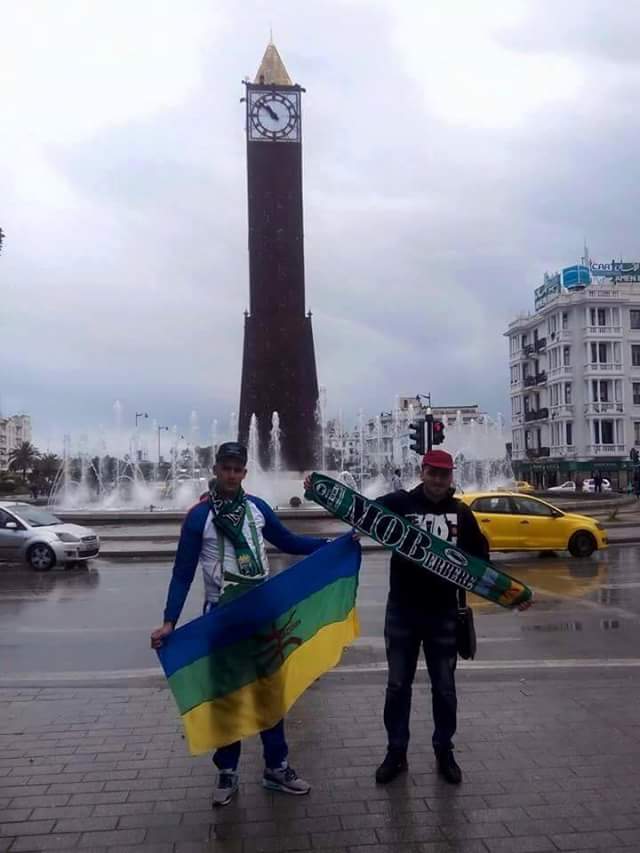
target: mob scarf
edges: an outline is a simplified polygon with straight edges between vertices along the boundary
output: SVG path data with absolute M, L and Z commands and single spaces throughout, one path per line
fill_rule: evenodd
M 215 481 L 211 486 L 209 494 L 209 504 L 212 514 L 212 519 L 219 536 L 220 557 L 225 580 L 237 584 L 251 584 L 264 579 L 265 570 L 260 559 L 260 543 L 246 495 L 242 489 L 232 498 L 226 498 L 219 494 Z M 230 540 L 234 548 L 238 569 L 237 574 L 224 571 L 224 537 Z M 256 554 L 252 550 L 243 532 L 245 517 L 248 512 L 253 542 Z M 225 589 L 225 602 L 233 591 Z

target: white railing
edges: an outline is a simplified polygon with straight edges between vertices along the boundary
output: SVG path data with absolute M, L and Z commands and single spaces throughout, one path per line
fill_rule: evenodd
M 613 455 L 624 455 L 625 451 L 625 447 L 624 444 L 596 444 L 587 446 L 587 452 L 594 456 Z
M 593 415 L 609 413 L 618 413 L 622 414 L 624 411 L 623 403 L 619 402 L 605 402 L 602 401 L 598 402 L 594 402 L 586 403 L 584 407 L 584 411 L 586 415 Z
M 571 341 L 572 337 L 570 330 L 561 329 L 554 332 L 550 332 L 548 335 L 547 344 L 547 349 L 555 344 Z
M 584 368 L 585 372 L 596 372 L 615 373 L 619 373 L 623 371 L 623 367 L 622 363 L 616 362 L 609 363 L 595 362 L 585 364 Z
M 522 460 L 526 458 L 526 452 L 523 450 L 512 450 L 512 459 L 513 459 L 517 461 Z
M 555 446 L 551 445 L 550 452 L 551 457 L 559 457 L 576 456 L 576 449 L 574 446 L 560 445 Z
M 561 365 L 563 366 L 552 368 L 547 370 L 547 375 L 549 379 L 572 375 L 573 367 L 570 365 Z
M 614 326 L 586 326 L 583 330 L 586 336 L 600 336 L 609 337 L 622 335 L 622 327 L 618 325 Z
M 550 406 L 550 415 L 552 419 L 556 418 L 565 417 L 573 417 L 574 411 L 574 406 L 571 404 L 558 404 L 560 405 Z

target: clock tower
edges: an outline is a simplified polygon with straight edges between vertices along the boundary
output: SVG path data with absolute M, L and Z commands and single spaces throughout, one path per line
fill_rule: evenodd
M 305 307 L 303 232 L 301 100 L 304 89 L 292 82 L 274 44 L 269 43 L 254 82 L 245 82 L 247 150 L 250 306 L 245 315 L 243 360 L 239 423 L 239 439 L 247 442 L 251 415 L 257 415 L 260 462 L 264 468 L 270 465 L 270 433 L 273 412 L 279 412 L 282 458 L 286 469 L 297 471 L 312 469 L 316 460 L 318 433 L 316 417 L 318 390 L 311 317 Z

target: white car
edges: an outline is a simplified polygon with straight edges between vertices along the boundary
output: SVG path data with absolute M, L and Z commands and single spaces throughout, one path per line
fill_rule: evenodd
M 0 502 L 0 560 L 11 561 L 25 560 L 34 570 L 47 571 L 58 563 L 84 561 L 98 555 L 100 547 L 99 539 L 95 532 L 89 528 L 74 524 L 63 522 L 47 510 L 27 503 L 13 502 Z
M 591 493 L 595 492 L 595 486 L 593 478 L 588 478 L 583 481 L 582 487 L 582 491 Z M 609 480 L 603 477 L 601 488 L 602 492 L 611 492 L 611 484 Z
M 575 482 L 571 481 L 567 481 L 559 485 L 547 488 L 547 491 L 551 492 L 562 493 L 562 492 L 566 493 L 575 492 L 576 490 L 576 486 Z

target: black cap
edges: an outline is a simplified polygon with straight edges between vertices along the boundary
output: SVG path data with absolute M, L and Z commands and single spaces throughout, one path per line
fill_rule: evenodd
M 244 465 L 246 465 L 248 456 L 246 447 L 238 442 L 225 442 L 219 446 L 215 458 L 216 462 L 220 462 L 226 459 L 234 459 L 239 461 Z

